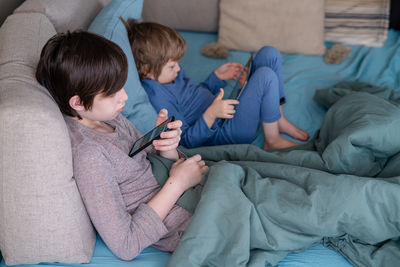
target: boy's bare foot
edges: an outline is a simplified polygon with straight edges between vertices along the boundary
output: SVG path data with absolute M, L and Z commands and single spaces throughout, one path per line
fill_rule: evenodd
M 286 139 L 281 136 L 279 132 L 279 121 L 274 121 L 276 122 L 267 123 L 263 122 L 264 140 L 264 150 L 271 149 L 276 149 L 287 148 L 293 146 L 299 145 L 299 144 Z
M 282 133 L 284 133 L 298 140 L 304 141 L 308 140 L 309 136 L 308 133 L 298 128 L 293 124 L 287 120 L 283 115 L 278 121 L 279 131 Z
M 264 150 L 273 149 L 279 149 L 286 148 L 298 145 L 301 145 L 298 143 L 296 143 L 289 140 L 283 138 L 283 137 L 280 136 L 276 138 L 272 141 L 271 139 L 269 142 L 266 140 L 264 140 L 264 144 L 263 148 Z

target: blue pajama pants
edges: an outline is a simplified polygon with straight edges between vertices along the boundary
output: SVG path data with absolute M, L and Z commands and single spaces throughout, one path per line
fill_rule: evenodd
M 223 127 L 222 126 L 212 140 L 212 145 L 250 143 L 254 140 L 260 120 L 267 123 L 275 122 L 281 118 L 280 109 L 280 105 L 285 96 L 283 87 L 282 70 L 281 54 L 276 48 L 269 46 L 265 46 L 259 50 L 253 60 L 249 74 L 249 78 L 246 86 L 239 100 L 240 103 L 235 107 L 236 112 L 233 118 L 228 120 Z

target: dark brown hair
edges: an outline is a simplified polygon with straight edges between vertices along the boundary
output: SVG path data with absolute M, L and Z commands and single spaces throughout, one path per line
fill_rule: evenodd
M 42 50 L 36 72 L 36 78 L 40 84 L 48 90 L 60 108 L 61 112 L 69 116 L 81 118 L 75 110 L 70 107 L 69 101 L 74 95 L 78 95 L 82 103 L 87 110 L 91 109 L 95 95 L 102 94 L 105 96 L 109 96 L 119 91 L 124 85 L 126 81 L 128 68 L 127 59 L 121 48 L 114 43 L 101 36 L 92 33 L 81 31 L 74 32 L 59 33 L 48 40 Z
M 140 79 L 147 78 L 148 74 L 152 74 L 156 80 L 158 78 L 162 69 L 169 60 L 179 61 L 184 55 L 186 47 L 186 43 L 182 36 L 172 28 L 153 22 L 145 22 L 139 23 L 133 19 L 129 19 L 126 21 L 121 18 L 127 30 L 129 40 Z

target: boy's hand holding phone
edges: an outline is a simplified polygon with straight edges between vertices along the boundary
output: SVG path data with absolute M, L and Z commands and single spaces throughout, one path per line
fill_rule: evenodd
M 155 149 L 159 151 L 161 156 L 168 158 L 178 159 L 178 153 L 176 149 L 178 147 L 180 140 L 180 136 L 182 132 L 180 128 L 182 126 L 182 122 L 179 120 L 175 120 L 168 123 L 167 124 L 168 131 L 165 131 L 160 134 L 160 139 L 154 140 L 152 143 Z M 166 109 L 162 109 L 159 113 L 155 124 L 157 126 L 163 122 L 168 118 L 168 112 Z
M 178 159 L 177 147 L 179 144 L 181 132 L 180 127 L 182 126 L 182 122 L 179 120 L 175 121 L 173 116 L 168 119 L 168 114 L 167 110 L 163 109 L 160 112 L 156 121 L 156 127 L 144 135 L 135 142 L 132 147 L 129 153 L 129 157 L 133 157 L 152 143 L 156 150 L 160 151 L 161 156 L 172 159 Z
M 246 66 L 243 71 L 239 78 L 239 82 L 241 87 L 243 88 L 247 80 L 249 69 L 249 68 L 250 67 Z
M 221 80 L 229 80 L 231 79 L 236 80 L 239 76 L 242 71 L 243 71 L 242 66 L 240 63 L 230 62 L 228 63 L 226 63 L 217 68 L 214 72 L 217 77 Z
M 204 119 L 210 129 L 216 118 L 232 119 L 236 111 L 235 110 L 235 105 L 239 104 L 239 101 L 235 99 L 228 99 L 224 100 L 223 98 L 224 94 L 224 90 L 221 88 L 219 93 L 216 97 L 212 103 L 207 109 L 203 115 Z

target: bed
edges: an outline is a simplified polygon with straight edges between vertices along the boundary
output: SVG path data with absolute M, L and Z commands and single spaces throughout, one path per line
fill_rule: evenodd
M 400 65 L 400 31 L 390 30 L 384 46 L 376 48 L 361 46 L 351 46 L 351 53 L 340 65 L 327 65 L 322 56 L 310 56 L 298 54 L 288 54 L 282 53 L 283 73 L 286 95 L 286 103 L 283 107 L 283 111 L 288 119 L 301 128 L 305 130 L 313 137 L 321 127 L 325 115 L 327 111 L 323 106 L 317 104 L 313 99 L 316 90 L 323 88 L 329 88 L 342 81 L 359 81 L 387 88 L 392 88 L 399 93 Z M 216 33 L 206 33 L 187 31 L 179 31 L 187 42 L 187 51 L 181 62 L 186 71 L 188 76 L 199 82 L 206 78 L 210 72 L 221 64 L 228 61 L 235 61 L 244 64 L 249 56 L 248 52 L 231 51 L 227 59 L 215 59 L 206 57 L 199 52 L 206 44 L 216 41 L 218 37 Z M 171 257 L 169 253 L 163 252 L 151 247 L 146 248 L 137 258 L 130 262 L 122 261 L 115 257 L 105 245 L 98 234 L 92 260 L 87 266 L 143 266 L 148 267 L 165 266 Z M 289 266 L 353 266 L 346 258 L 320 244 L 315 244 L 304 251 L 297 253 L 292 253 L 287 256 L 276 265 L 280 267 Z M 53 263 L 44 263 L 37 265 L 23 265 L 26 266 L 76 266 L 71 264 Z M 262 147 L 262 135 L 261 131 L 253 143 L 256 146 Z M 334 43 L 326 42 L 327 48 L 331 47 Z M 0 266 L 7 266 L 3 260 Z M 227 88 L 231 88 L 234 83 L 230 83 Z

